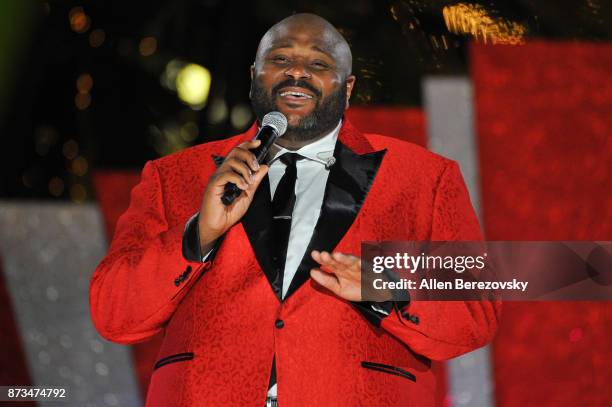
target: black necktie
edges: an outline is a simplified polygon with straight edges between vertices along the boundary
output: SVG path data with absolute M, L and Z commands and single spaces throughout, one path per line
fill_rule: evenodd
M 296 162 L 304 157 L 296 153 L 285 153 L 278 159 L 286 165 L 285 172 L 276 189 L 272 203 L 273 213 L 274 219 L 285 218 L 291 219 L 291 217 L 296 198 L 295 193 L 295 185 L 297 177 L 297 173 Z
M 277 287 L 282 291 L 282 276 L 286 260 L 293 210 L 296 202 L 295 187 L 297 176 L 296 162 L 304 157 L 296 153 L 285 153 L 279 159 L 286 165 L 285 172 L 278 184 L 272 202 L 272 213 L 273 217 L 272 222 L 273 226 L 275 243 L 272 251 L 273 255 L 273 261 L 276 267 L 278 275 L 276 281 L 281 284 Z
M 272 202 L 272 213 L 273 217 L 272 222 L 275 242 L 274 247 L 271 251 L 276 269 L 276 277 L 273 284 L 275 291 L 279 290 L 282 299 L 282 285 L 284 268 L 286 259 L 293 211 L 296 202 L 295 187 L 297 176 L 297 171 L 296 162 L 304 157 L 296 153 L 285 153 L 279 158 L 286 166 L 285 172 L 276 188 Z M 276 382 L 276 372 L 275 359 L 274 357 L 269 385 L 270 389 Z

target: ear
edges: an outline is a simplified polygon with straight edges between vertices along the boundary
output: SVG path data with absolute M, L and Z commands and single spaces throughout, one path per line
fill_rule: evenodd
M 353 75 L 349 75 L 346 79 L 346 85 L 347 89 L 346 96 L 346 103 L 345 110 L 348 109 L 349 105 L 349 100 L 351 96 L 352 92 L 354 86 L 356 81 L 356 77 Z
M 255 73 L 255 63 L 253 63 L 250 67 L 250 74 L 251 82 L 249 90 L 249 99 L 253 98 L 252 97 L 252 88 L 253 80 Z

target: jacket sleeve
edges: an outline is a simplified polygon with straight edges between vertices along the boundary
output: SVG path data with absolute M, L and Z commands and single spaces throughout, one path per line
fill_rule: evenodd
M 434 360 L 445 360 L 468 352 L 485 345 L 492 339 L 496 331 L 501 310 L 501 301 L 421 301 L 415 300 L 401 306 L 396 306 L 394 311 L 380 321 L 380 326 L 409 346 L 413 351 Z M 432 220 L 431 241 L 467 241 L 482 240 L 481 232 L 457 163 L 450 161 L 443 170 L 436 192 Z
M 165 215 L 162 187 L 158 171 L 154 162 L 150 161 L 144 166 L 140 183 L 132 190 L 129 208 L 118 220 L 116 231 L 107 254 L 98 266 L 91 279 L 89 297 L 92 320 L 99 333 L 110 341 L 127 344 L 144 341 L 163 329 L 179 303 L 199 276 L 211 266 L 211 262 L 202 262 L 195 259 L 187 260 L 183 254 L 183 243 L 185 224 L 169 224 Z

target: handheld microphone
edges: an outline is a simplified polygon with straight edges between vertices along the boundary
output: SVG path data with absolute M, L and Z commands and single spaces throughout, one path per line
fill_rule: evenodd
M 274 111 L 266 114 L 263 118 L 261 127 L 254 138 L 254 140 L 261 140 L 261 144 L 256 148 L 251 151 L 255 156 L 258 163 L 262 164 L 270 148 L 277 138 L 282 136 L 287 131 L 287 119 L 281 112 Z M 221 198 L 222 203 L 227 206 L 231 205 L 236 198 L 243 192 L 235 183 L 228 182 L 224 187 L 224 192 Z

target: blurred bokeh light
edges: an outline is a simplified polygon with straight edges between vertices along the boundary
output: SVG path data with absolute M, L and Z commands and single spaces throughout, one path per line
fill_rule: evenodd
M 211 85 L 211 75 L 209 70 L 197 64 L 189 63 L 180 68 L 176 77 L 176 88 L 178 96 L 182 101 L 188 104 L 195 110 L 200 110 L 205 106 L 209 93 Z
M 474 4 L 470 4 L 460 3 L 452 6 L 447 6 L 443 8 L 443 14 L 446 25 L 450 32 L 457 34 L 469 34 L 476 40 L 486 43 L 501 44 L 521 44 L 527 31 L 525 25 L 502 18 L 493 18 L 482 5 Z
M 73 30 L 78 33 L 82 33 L 86 32 L 89 28 L 90 24 L 90 18 L 85 13 L 82 7 L 74 7 L 69 13 L 69 19 L 70 25 Z

